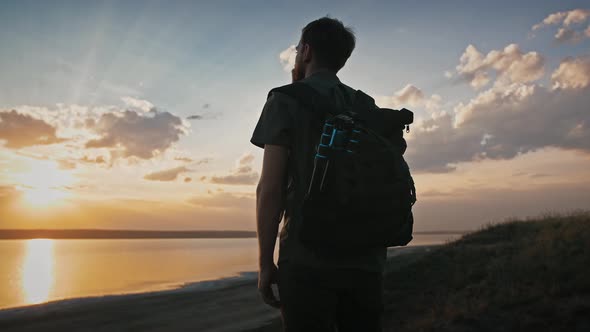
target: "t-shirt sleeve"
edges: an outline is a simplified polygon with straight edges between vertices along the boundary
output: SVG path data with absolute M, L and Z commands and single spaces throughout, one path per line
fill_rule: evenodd
M 250 142 L 255 145 L 262 148 L 267 144 L 274 145 L 279 145 L 288 147 L 292 147 L 293 121 L 289 109 L 292 105 L 290 96 L 275 92 L 270 95 L 265 104 L 257 124 L 252 135 Z

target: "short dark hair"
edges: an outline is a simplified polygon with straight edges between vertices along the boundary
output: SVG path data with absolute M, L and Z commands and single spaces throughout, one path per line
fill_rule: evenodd
M 355 47 L 356 39 L 351 27 L 345 27 L 341 21 L 328 17 L 322 17 L 306 25 L 302 30 L 301 41 L 311 46 L 313 56 L 315 57 L 318 65 L 337 72 L 343 67 L 350 56 Z

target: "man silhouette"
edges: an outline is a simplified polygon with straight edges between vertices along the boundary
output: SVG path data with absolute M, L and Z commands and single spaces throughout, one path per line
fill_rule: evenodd
M 250 142 L 264 149 L 263 166 L 257 190 L 257 223 L 259 246 L 259 276 L 258 287 L 263 299 L 267 304 L 281 309 L 284 328 L 288 332 L 306 331 L 381 331 L 382 297 L 382 273 L 386 256 L 386 247 L 351 253 L 321 252 L 308 247 L 299 241 L 298 234 L 302 221 L 301 207 L 311 174 L 315 152 L 315 144 L 320 134 L 311 112 L 295 99 L 280 92 L 274 92 L 269 95 Z M 355 46 L 355 35 L 337 19 L 324 17 L 310 23 L 302 29 L 301 37 L 296 49 L 295 67 L 292 72 L 292 79 L 307 84 L 326 97 L 337 109 L 351 109 L 356 90 L 340 82 L 336 74 L 345 64 Z M 273 257 L 279 222 L 285 217 L 280 237 L 278 269 Z M 275 295 L 271 287 L 273 283 L 278 283 L 279 299 Z

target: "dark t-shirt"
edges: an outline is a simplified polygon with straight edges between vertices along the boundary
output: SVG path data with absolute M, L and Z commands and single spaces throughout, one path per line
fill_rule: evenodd
M 380 248 L 367 252 L 323 255 L 303 245 L 297 237 L 299 227 L 302 221 L 301 208 L 303 200 L 313 168 L 315 149 L 315 143 L 321 134 L 321 126 L 313 116 L 312 110 L 306 109 L 293 98 L 281 93 L 274 92 L 268 97 L 250 142 L 263 149 L 265 144 L 286 146 L 289 150 L 285 212 L 280 236 L 279 263 L 288 261 L 301 265 L 319 268 L 351 268 L 369 271 L 382 271 L 386 256 L 386 248 Z M 354 100 L 355 90 L 340 82 L 335 74 L 325 71 L 321 71 L 310 76 L 302 81 L 329 98 L 338 109 L 343 111 L 351 108 Z

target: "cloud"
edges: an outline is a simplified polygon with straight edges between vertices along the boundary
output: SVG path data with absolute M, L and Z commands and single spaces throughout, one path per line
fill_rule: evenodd
M 557 24 L 558 28 L 557 32 L 554 36 L 555 40 L 560 43 L 577 43 L 581 41 L 586 37 L 590 37 L 590 26 L 584 31 L 574 29 L 572 26 L 579 25 L 589 20 L 590 18 L 590 9 L 576 9 L 569 11 L 565 11 L 553 13 L 548 16 L 541 22 L 534 25 L 531 29 L 532 31 L 536 31 L 544 27 Z
M 194 165 L 199 165 L 206 164 L 212 161 L 212 158 L 203 158 L 196 160 L 193 159 L 188 157 L 175 157 L 174 160 L 188 163 L 192 163 Z
M 295 45 L 291 45 L 286 49 L 282 51 L 279 55 L 279 59 L 281 64 L 286 72 L 291 72 L 295 65 L 296 50 L 296 46 Z
M 461 56 L 459 65 L 457 65 L 456 70 L 459 76 L 470 83 L 470 85 L 476 89 L 480 89 L 486 85 L 491 81 L 489 74 L 492 70 L 496 72 L 496 80 L 506 84 L 531 82 L 540 79 L 544 73 L 544 58 L 536 52 L 523 53 L 517 44 L 511 44 L 506 46 L 503 50 L 493 50 L 484 56 L 474 45 L 469 45 Z
M 566 12 L 557 12 L 551 14 L 545 18 L 542 22 L 535 24 L 531 29 L 534 31 L 538 30 L 546 26 L 559 24 L 564 21 L 563 20 L 567 14 Z
M 546 26 L 553 25 L 563 24 L 565 26 L 569 26 L 573 24 L 577 24 L 582 23 L 590 18 L 590 10 L 586 9 L 576 9 L 569 11 L 565 11 L 553 13 L 547 16 L 541 23 L 535 24 L 532 28 L 533 32 Z
M 441 96 L 435 94 L 430 97 L 425 96 L 421 89 L 418 88 L 411 84 L 407 84 L 407 85 L 393 94 L 393 96 L 376 96 L 375 98 L 376 102 L 380 107 L 398 109 L 404 107 L 424 107 L 430 111 L 434 111 L 438 109 L 442 100 Z
M 98 156 L 94 158 L 88 157 L 89 156 L 84 156 L 78 160 L 82 161 L 81 162 L 93 164 L 105 164 L 106 162 L 105 158 L 102 156 Z
M 234 169 L 230 171 L 230 174 L 221 176 L 201 177 L 201 181 L 207 181 L 211 183 L 219 184 L 238 185 L 249 185 L 256 184 L 259 178 L 259 173 L 253 170 L 252 165 L 254 159 L 254 155 L 250 153 L 246 153 L 237 161 L 237 165 Z
M 76 164 L 75 162 L 68 160 L 57 160 L 58 165 L 58 169 L 63 170 L 68 170 L 75 169 L 77 165 Z
M 189 203 L 202 207 L 209 208 L 216 208 L 231 209 L 241 211 L 255 211 L 255 197 L 251 194 L 243 194 L 243 195 L 220 191 L 215 193 L 209 191 L 208 195 L 195 197 L 188 200 Z
M 100 136 L 100 138 L 89 140 L 86 144 L 86 148 L 112 148 L 112 152 L 114 156 L 118 156 L 129 157 L 133 156 L 143 159 L 149 159 L 157 155 L 162 153 L 174 143 L 178 141 L 182 135 L 186 134 L 187 129 L 181 118 L 167 112 L 159 112 L 154 109 L 148 113 L 139 113 L 135 111 L 128 110 L 121 112 L 109 112 L 101 115 L 97 122 L 89 128 L 92 131 Z
M 190 115 L 185 119 L 190 120 L 205 120 L 216 119 L 220 114 L 221 113 L 213 112 L 206 112 L 208 113 Z
M 560 43 L 568 43 L 575 44 L 580 42 L 583 38 L 583 34 L 577 31 L 575 31 L 569 28 L 559 28 L 558 32 L 554 36 L 556 41 Z
M 183 166 L 179 167 L 178 167 L 166 170 L 156 172 L 148 174 L 144 176 L 144 179 L 154 181 L 173 181 L 177 179 L 180 174 L 188 172 L 189 172 L 193 171 Z
M 590 88 L 587 58 L 566 59 L 552 75 L 555 85 L 552 89 L 535 84 L 513 83 L 509 85 L 496 85 L 481 93 L 466 104 L 459 103 L 453 113 L 440 112 L 435 114 L 429 119 L 417 123 L 409 140 L 406 158 L 414 170 L 429 172 L 448 172 L 454 170 L 457 163 L 475 161 L 486 159 L 510 159 L 521 154 L 551 147 L 590 153 L 590 115 L 587 111 L 590 100 Z
M 174 160 L 179 161 L 188 162 L 192 162 L 193 160 L 193 159 L 186 157 L 175 157 Z
M 239 166 L 246 166 L 252 163 L 255 157 L 254 156 L 252 153 L 246 153 L 239 158 L 238 163 Z
M 424 98 L 422 91 L 416 87 L 408 83 L 404 88 L 394 93 L 394 97 L 391 97 L 392 101 L 392 104 L 400 105 L 407 104 L 411 106 L 415 106 L 422 102 Z
M 568 58 L 562 61 L 557 69 L 552 73 L 551 78 L 555 88 L 563 88 L 582 89 L 590 86 L 590 55 L 577 58 Z
M 201 120 L 216 119 L 222 113 L 216 112 L 204 112 L 206 113 L 198 114 L 191 115 L 185 118 L 188 120 Z M 211 104 L 209 103 L 205 103 L 202 105 L 202 109 L 206 110 L 211 108 Z
M 565 26 L 568 26 L 574 24 L 582 23 L 586 21 L 590 18 L 590 10 L 588 9 L 576 9 L 568 12 L 563 22 Z
M 0 111 L 0 135 L 0 139 L 10 139 L 5 146 L 17 148 L 35 145 L 56 143 L 68 140 L 65 145 L 61 145 L 61 158 L 88 164 L 109 162 L 111 166 L 120 158 L 128 158 L 127 162 L 141 162 L 141 159 L 148 159 L 162 154 L 189 132 L 190 122 L 168 112 L 162 112 L 152 107 L 145 101 L 146 108 L 142 110 L 134 107 L 128 108 L 122 105 L 87 106 L 63 104 L 59 103 L 52 107 L 21 105 L 11 112 L 4 113 Z M 38 153 L 55 155 L 56 148 L 50 146 L 37 149 Z M 126 98 L 127 104 L 139 101 Z M 103 148 L 109 151 L 91 150 L 89 149 Z M 105 156 L 96 159 L 99 154 Z M 151 107 L 149 112 L 144 111 Z
M 208 163 L 212 161 L 214 159 L 210 158 L 204 158 L 200 159 L 196 161 L 195 160 L 195 165 L 207 164 Z
M 56 128 L 43 120 L 39 119 L 27 114 L 22 114 L 14 110 L 9 111 L 4 111 L 0 112 L 0 140 L 5 140 L 5 148 L 18 149 L 29 146 L 54 144 L 63 142 L 68 139 L 56 137 Z
M 121 98 L 128 108 L 130 108 L 133 110 L 139 110 L 147 113 L 155 109 L 155 106 L 150 102 L 149 101 L 132 97 L 127 96 Z

